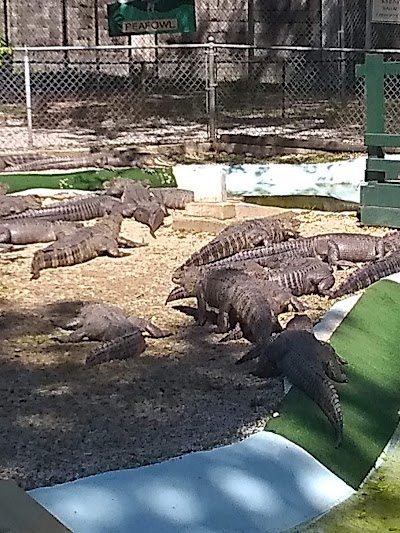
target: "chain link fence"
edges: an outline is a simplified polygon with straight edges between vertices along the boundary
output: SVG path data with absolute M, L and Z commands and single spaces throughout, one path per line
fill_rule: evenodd
M 15 49 L 11 56 L 5 56 L 0 68 L 0 140 L 3 151 L 14 151 L 32 148 L 64 148 L 130 144 L 171 143 L 192 140 L 203 141 L 216 138 L 223 133 L 261 136 L 270 134 L 302 139 L 314 138 L 350 142 L 362 142 L 364 126 L 364 80 L 355 76 L 355 65 L 364 62 L 364 52 L 355 50 L 277 47 L 255 48 L 244 45 L 221 45 L 211 42 L 207 44 L 165 45 L 138 48 L 125 46 L 113 47 L 39 48 Z M 397 77 L 387 76 L 385 83 L 387 132 L 400 131 L 400 86 Z M 385 60 L 399 60 L 400 53 L 395 52 L 385 53 Z

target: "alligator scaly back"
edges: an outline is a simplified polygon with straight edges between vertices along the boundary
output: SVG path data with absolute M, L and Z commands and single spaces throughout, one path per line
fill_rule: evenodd
M 5 217 L 5 220 L 12 220 L 29 218 L 33 218 L 45 220 L 60 221 L 80 221 L 103 217 L 105 215 L 118 213 L 122 211 L 122 205 L 119 199 L 104 195 L 91 195 L 76 199 L 62 201 L 49 206 L 37 209 L 30 209 L 19 214 Z
M 335 432 L 336 440 L 336 446 L 339 446 L 342 440 L 343 428 L 343 416 L 338 392 L 326 372 L 331 368 L 326 363 L 326 358 L 333 358 L 333 348 L 317 340 L 311 332 L 298 330 L 286 330 L 265 346 L 265 350 L 258 362 L 255 374 L 261 377 L 265 377 L 265 369 L 269 369 L 271 364 L 275 366 L 279 373 L 284 376 L 295 386 L 301 390 L 317 404 L 330 422 Z
M 298 236 L 297 228 L 298 226 L 298 221 L 291 219 L 263 219 L 253 219 L 227 227 L 218 235 L 198 251 L 193 254 L 177 271 L 189 266 L 200 266 L 215 262 L 244 250 L 254 248 L 266 242 L 272 243 L 281 241 Z
M 85 363 L 87 366 L 91 366 L 115 360 L 120 360 L 125 359 L 139 355 L 144 352 L 146 345 L 144 338 L 140 330 L 136 329 L 130 333 L 101 344 L 101 345 L 89 353 L 85 359 Z
M 32 259 L 31 268 L 32 279 L 38 279 L 42 269 L 53 268 L 64 266 L 70 266 L 85 262 L 95 258 L 102 254 L 106 253 L 110 256 L 115 257 L 119 257 L 118 236 L 122 221 L 122 215 L 114 215 L 116 216 L 106 217 L 94 226 L 81 228 L 72 234 L 63 236 L 49 246 L 41 250 L 36 251 Z
M 176 209 L 185 209 L 187 204 L 194 201 L 194 192 L 190 190 L 176 188 L 162 187 L 157 187 L 153 188 L 149 188 L 149 190 L 153 195 L 161 200 L 167 208 Z

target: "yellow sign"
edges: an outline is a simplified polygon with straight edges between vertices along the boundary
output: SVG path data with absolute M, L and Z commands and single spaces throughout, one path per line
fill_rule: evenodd
M 154 20 L 132 21 L 124 21 L 122 24 L 122 32 L 127 34 L 147 32 L 148 31 L 173 30 L 177 30 L 178 26 L 178 19 L 156 19 Z

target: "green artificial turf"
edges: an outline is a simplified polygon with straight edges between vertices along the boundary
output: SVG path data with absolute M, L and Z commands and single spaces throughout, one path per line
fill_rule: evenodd
M 302 447 L 356 490 L 374 464 L 393 433 L 399 420 L 400 394 L 400 284 L 385 279 L 369 287 L 331 337 L 331 343 L 337 352 L 349 362 L 346 372 L 349 380 L 348 384 L 337 384 L 337 389 L 340 395 L 344 419 L 344 436 L 342 444 L 336 449 L 334 445 L 334 434 L 330 424 L 317 406 L 299 390 L 292 388 L 285 399 L 279 417 L 268 422 L 267 429 L 285 437 Z
M 81 170 L 58 173 L 48 173 L 42 172 L 0 174 L 0 182 L 9 184 L 9 193 L 35 188 L 72 189 L 92 190 L 101 189 L 103 182 L 117 176 L 137 180 L 148 180 L 153 187 L 165 186 L 176 187 L 176 182 L 171 168 L 162 168 L 147 171 L 135 168 L 125 168 L 127 169 L 105 170 Z

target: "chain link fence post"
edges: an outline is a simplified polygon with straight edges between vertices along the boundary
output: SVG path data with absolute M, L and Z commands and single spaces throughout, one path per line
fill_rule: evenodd
M 209 136 L 209 140 L 213 143 L 216 139 L 216 86 L 217 88 L 215 67 L 216 65 L 216 49 L 214 37 L 210 36 L 208 37 L 207 60 L 207 71 L 208 85 L 207 87 L 208 99 Z
M 25 89 L 25 99 L 26 111 L 27 123 L 28 143 L 28 147 L 31 148 L 33 147 L 33 140 L 32 117 L 31 90 L 31 86 L 30 65 L 28 48 L 25 45 L 24 54 L 24 67 Z

